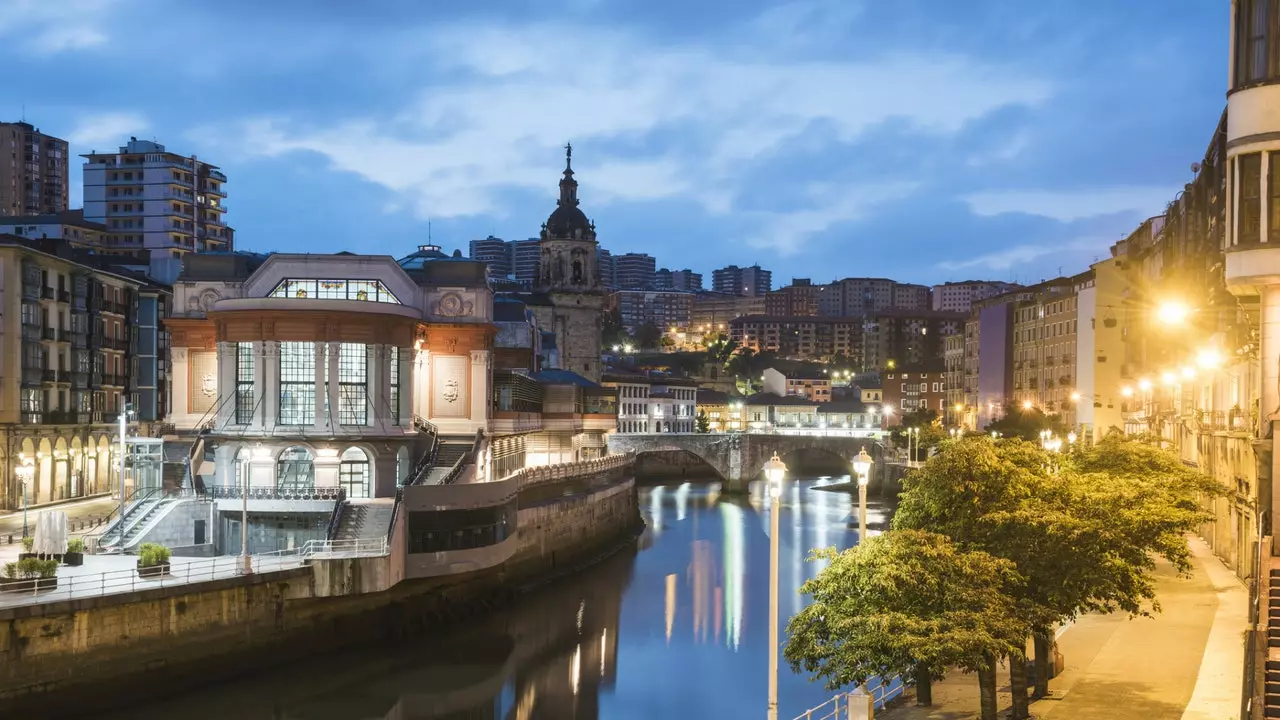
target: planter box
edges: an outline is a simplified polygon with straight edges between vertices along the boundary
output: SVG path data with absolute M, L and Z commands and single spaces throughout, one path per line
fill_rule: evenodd
M 30 558 L 39 558 L 40 556 L 36 553 L 27 553 L 23 552 L 18 554 L 18 560 L 21 561 Z
M 137 570 L 139 577 L 146 578 L 151 578 L 165 576 L 169 574 L 170 567 L 170 563 L 166 562 L 158 565 L 146 566 L 138 565 Z
M 0 592 L 22 592 L 29 593 L 56 589 L 58 577 L 54 576 L 46 578 L 22 578 L 16 579 L 0 578 Z
M 61 560 L 65 565 L 72 566 L 80 566 L 83 564 L 84 554 L 77 552 L 67 552 L 62 556 Z

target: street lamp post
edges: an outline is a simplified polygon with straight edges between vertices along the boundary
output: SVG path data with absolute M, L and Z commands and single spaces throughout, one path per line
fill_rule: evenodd
M 867 492 L 869 481 L 869 474 L 873 461 L 871 456 L 866 453 L 865 445 L 854 459 L 852 464 L 857 477 L 859 496 L 859 544 L 865 542 L 867 535 Z
M 132 412 L 132 403 L 125 403 L 123 408 L 119 415 L 119 454 L 118 477 L 118 490 L 120 498 L 120 510 L 118 523 L 120 528 L 121 548 L 123 549 L 124 528 L 123 528 L 126 498 L 125 489 L 126 447 L 126 434 L 127 418 Z
M 770 500 L 770 573 L 769 596 L 769 666 L 767 720 L 777 720 L 778 716 L 777 710 L 778 658 L 779 647 L 778 632 L 778 594 L 780 514 L 780 501 L 787 468 L 775 452 L 771 459 L 765 463 L 764 468 Z
M 35 468 L 30 459 L 25 456 L 25 454 L 20 454 L 20 463 L 15 469 L 21 482 L 23 490 L 23 524 L 22 535 L 25 539 L 29 534 L 28 516 L 29 494 L 29 485 L 34 473 Z

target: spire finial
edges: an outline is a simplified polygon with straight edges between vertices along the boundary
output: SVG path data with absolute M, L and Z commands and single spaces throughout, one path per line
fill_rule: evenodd
M 567 142 L 565 147 L 566 153 L 566 170 L 571 170 L 572 147 L 570 143 Z

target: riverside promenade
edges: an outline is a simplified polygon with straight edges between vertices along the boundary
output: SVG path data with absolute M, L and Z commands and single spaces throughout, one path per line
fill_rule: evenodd
M 1031 716 L 1043 720 L 1227 720 L 1239 719 L 1243 672 L 1243 635 L 1248 626 L 1248 592 L 1246 586 L 1227 569 L 1198 537 L 1189 540 L 1194 556 L 1191 578 L 1178 577 L 1171 566 L 1162 563 L 1157 573 L 1156 590 L 1163 611 L 1154 617 L 1129 619 L 1125 614 L 1084 616 L 1060 632 L 1058 643 L 1065 660 L 1065 670 L 1050 682 L 1050 697 L 1031 703 Z M 911 690 L 904 705 L 877 713 L 877 720 L 966 720 L 979 717 L 976 677 L 956 672 L 934 686 L 934 707 L 916 708 Z M 1003 715 L 1010 705 L 1007 669 L 1001 669 L 1000 706 Z

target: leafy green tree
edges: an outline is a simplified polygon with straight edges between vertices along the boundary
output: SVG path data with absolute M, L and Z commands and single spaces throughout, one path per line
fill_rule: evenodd
M 635 339 L 636 343 L 639 348 L 650 349 L 658 347 L 662 337 L 662 333 L 660 329 L 651 324 L 647 323 L 639 326 L 635 329 Z
M 978 673 L 983 720 L 996 720 L 996 670 L 998 659 L 1013 652 L 1029 630 L 1018 614 L 1008 588 L 1022 582 L 1012 563 L 979 551 L 964 551 L 939 534 L 912 530 L 894 530 L 843 552 L 831 548 L 813 551 L 811 559 L 829 561 L 829 565 L 800 589 L 813 601 L 789 621 L 785 657 L 795 670 L 804 670 L 824 680 L 829 690 L 865 682 L 872 676 L 913 678 L 917 686 L 917 703 L 931 705 L 931 683 L 952 666 Z
M 890 437 L 896 447 L 904 448 L 908 447 L 907 434 L 908 429 L 918 429 L 916 436 L 912 438 L 910 443 L 912 460 L 917 461 L 927 459 L 930 451 L 950 436 L 941 428 L 938 412 L 927 408 L 919 408 L 903 416 L 899 425 L 890 430 Z
M 628 344 L 634 344 L 634 340 L 626 331 L 623 325 L 620 311 L 616 308 L 604 315 L 602 323 L 602 343 L 605 348 L 610 348 L 616 345 L 621 346 Z
M 978 436 L 949 443 L 922 468 L 907 476 L 893 527 L 940 531 L 965 549 L 980 549 L 1012 561 L 1026 581 L 1015 600 L 1035 639 L 1036 693 L 1047 693 L 1047 661 L 1054 624 L 1083 613 L 1122 611 L 1141 616 L 1157 610 L 1152 573 L 1156 567 L 1153 554 L 1165 557 L 1182 571 L 1189 567 L 1185 536 L 1203 517 L 1193 496 L 1196 491 L 1212 491 L 1214 485 L 1186 475 L 1174 459 L 1156 457 L 1143 448 L 1105 444 L 1096 449 L 1082 450 L 1060 462 L 1035 443 Z M 1026 717 L 1024 666 L 1018 653 L 1010 664 L 1016 717 Z M 1155 466 L 1165 472 L 1152 478 L 1144 468 Z M 1177 471 L 1181 480 L 1165 480 Z
M 1038 408 L 1027 409 L 1017 405 L 1010 404 L 1005 406 L 1002 416 L 988 424 L 984 429 L 987 434 L 994 432 L 1005 438 L 1016 438 L 1039 443 L 1041 431 L 1049 430 L 1060 436 L 1065 436 L 1069 430 L 1062 421 L 1060 415 L 1048 415 Z
M 710 423 L 706 411 L 699 411 L 695 419 L 696 427 L 696 432 L 705 434 L 710 432 Z
M 663 334 L 659 341 L 660 346 L 665 349 L 671 348 L 675 346 L 675 342 L 673 338 L 666 334 Z

